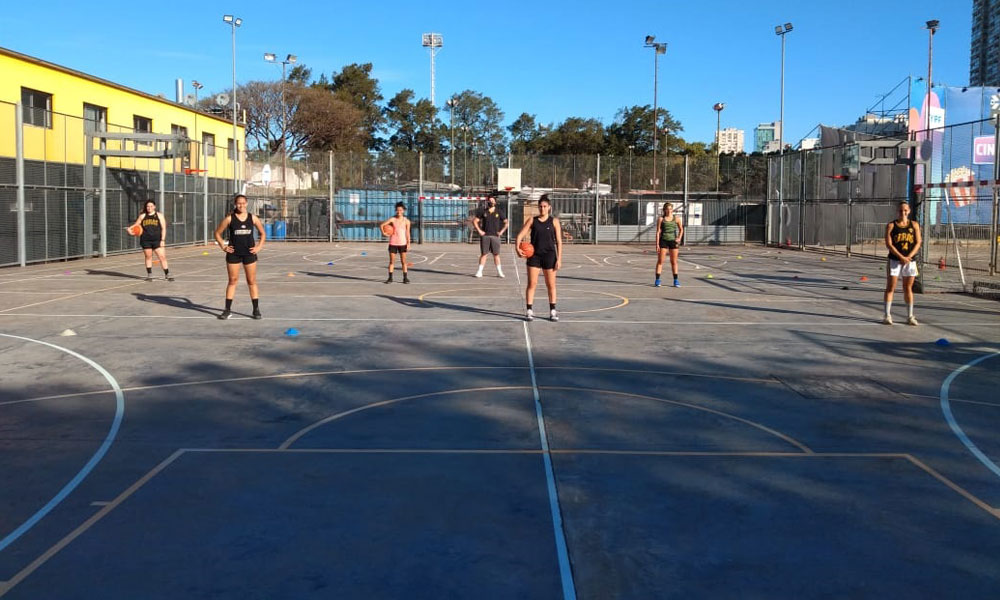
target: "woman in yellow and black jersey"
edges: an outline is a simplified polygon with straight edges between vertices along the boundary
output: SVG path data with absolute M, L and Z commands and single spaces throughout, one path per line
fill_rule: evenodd
M 226 255 L 226 264 L 228 276 L 224 311 L 218 315 L 219 319 L 229 319 L 232 313 L 231 309 L 239 277 L 240 267 L 242 265 L 249 290 L 253 308 L 252 319 L 262 319 L 259 307 L 258 288 L 256 278 L 258 253 L 263 247 L 266 239 L 265 230 L 260 220 L 246 209 L 248 204 L 246 196 L 239 194 L 234 197 L 233 211 L 222 220 L 215 230 L 214 235 L 215 239 Z M 223 232 L 228 232 L 226 241 L 222 236 Z M 255 239 L 255 232 L 259 234 L 259 239 Z
M 169 274 L 169 269 L 165 249 L 165 241 L 167 230 L 166 220 L 161 212 L 157 211 L 155 201 L 147 200 L 144 205 L 144 210 L 138 217 L 133 225 L 142 229 L 139 242 L 144 254 L 146 273 L 146 281 L 152 281 L 152 275 L 153 253 L 155 252 L 164 271 L 165 280 L 171 281 L 175 280 Z
M 904 296 L 908 309 L 907 323 L 912 326 L 919 325 L 914 315 L 913 298 L 913 284 L 918 272 L 914 259 L 922 243 L 920 226 L 909 218 L 911 209 L 907 202 L 900 202 L 897 209 L 897 219 L 887 224 L 885 235 L 885 244 L 889 252 L 887 263 L 887 280 L 884 295 L 884 314 L 883 323 L 889 325 L 893 323 L 891 316 L 891 306 L 897 279 L 902 276 Z
M 684 229 L 680 217 L 673 212 L 673 206 L 669 201 L 663 205 L 662 214 L 658 219 L 656 224 L 657 238 L 657 261 L 655 269 L 655 276 L 654 287 L 660 287 L 662 269 L 665 258 L 669 254 L 674 287 L 680 287 L 678 276 L 678 263 L 679 245 L 683 237 Z

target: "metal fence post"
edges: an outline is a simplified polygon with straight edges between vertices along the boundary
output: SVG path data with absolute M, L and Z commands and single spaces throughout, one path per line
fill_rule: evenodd
M 203 178 L 203 232 L 204 244 L 208 245 L 209 225 L 209 214 L 208 169 L 207 146 L 203 141 L 202 146 L 203 163 L 204 170 L 202 174 Z
M 773 217 L 770 200 L 771 190 L 771 159 L 765 155 L 767 168 L 765 194 L 765 245 L 768 246 L 772 245 L 772 221 Z
M 334 198 L 335 189 L 334 160 L 334 156 L 333 151 L 329 151 L 329 201 L 328 212 L 329 226 L 328 230 L 329 242 L 333 243 L 335 216 L 334 211 L 335 207 Z
M 159 162 L 159 179 L 158 204 L 160 211 L 166 211 L 165 200 L 165 182 L 164 159 L 160 157 Z
M 682 190 L 683 215 L 682 220 L 685 233 L 681 241 L 681 245 L 686 245 L 687 236 L 686 231 L 688 227 L 689 219 L 689 156 L 685 151 L 684 156 L 684 172 Z M 656 232 L 654 236 L 657 235 L 660 233 Z
M 421 150 L 419 153 L 419 170 L 418 193 L 418 211 L 419 233 L 419 243 L 423 245 L 424 239 L 423 199 L 424 193 L 424 154 Z
M 805 216 L 806 172 L 806 167 L 807 151 L 803 150 L 798 153 L 799 159 L 800 193 L 798 233 L 799 243 L 799 249 L 804 251 L 804 226 Z
M 600 193 L 599 195 L 600 183 L 600 162 L 601 158 L 600 154 L 597 154 L 596 175 L 595 183 L 594 187 L 595 199 L 593 238 L 593 243 L 598 244 L 599 203 Z
M 995 130 L 995 142 L 993 159 L 994 163 L 992 187 L 992 205 L 991 240 L 990 244 L 991 248 L 990 273 L 991 276 L 996 275 L 998 268 L 998 220 L 1000 220 L 1000 111 L 995 118 L 994 124 Z
M 23 268 L 26 264 L 26 236 L 24 153 L 23 124 L 23 106 L 19 101 L 15 107 L 16 169 L 16 178 L 17 186 L 16 199 L 17 221 L 17 246 L 18 262 Z
M 99 179 L 100 185 L 99 210 L 100 256 L 107 257 L 107 158 L 103 151 L 106 149 L 107 143 L 105 138 L 101 138 L 100 145 L 102 152 L 100 158 L 100 168 Z

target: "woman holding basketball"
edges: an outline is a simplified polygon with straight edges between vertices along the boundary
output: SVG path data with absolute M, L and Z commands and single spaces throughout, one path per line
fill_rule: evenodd
M 672 203 L 666 202 L 663 207 L 661 217 L 658 218 L 656 227 L 657 235 L 657 261 L 655 269 L 655 277 L 654 286 L 660 287 L 662 269 L 665 257 L 669 254 L 670 261 L 673 277 L 673 287 L 680 287 L 678 276 L 678 263 L 679 245 L 683 236 L 684 230 L 680 217 L 674 213 Z
M 912 326 L 918 326 L 914 313 L 913 284 L 918 273 L 916 263 L 913 259 L 922 244 L 920 226 L 909 218 L 911 209 L 906 201 L 898 203 L 897 212 L 897 219 L 887 224 L 885 235 L 885 244 L 889 252 L 887 264 L 887 277 L 884 295 L 884 317 L 882 322 L 887 325 L 892 325 L 891 308 L 894 291 L 898 278 L 902 276 L 904 297 L 908 310 L 907 323 Z
M 534 319 L 533 302 L 539 271 L 543 271 L 548 294 L 551 321 L 558 321 L 558 314 L 556 308 L 557 297 L 556 282 L 556 271 L 561 268 L 562 240 L 561 226 L 559 220 L 551 215 L 551 204 L 547 195 L 542 195 L 538 202 L 540 215 L 533 218 L 523 226 L 516 239 L 516 249 L 518 256 L 527 258 L 528 281 L 526 291 L 526 320 L 530 321 Z M 526 239 L 530 239 L 531 249 L 521 246 Z
M 228 278 L 225 300 L 225 309 L 217 318 L 222 319 L 230 319 L 232 303 L 239 277 L 240 265 L 243 267 L 253 307 L 252 317 L 258 320 L 262 318 L 259 308 L 258 290 L 256 276 L 258 253 L 263 248 L 266 238 L 265 231 L 260 219 L 247 211 L 247 197 L 241 194 L 234 196 L 234 210 L 221 221 L 214 233 L 215 239 L 226 255 Z M 222 233 L 228 230 L 228 242 L 223 240 Z M 255 241 L 254 230 L 260 233 L 259 241 Z
M 403 202 L 398 202 L 395 206 L 395 216 L 388 219 L 379 226 L 383 233 L 389 237 L 388 253 L 389 251 L 388 278 L 384 283 L 388 284 L 393 282 L 394 254 L 399 254 L 403 275 L 403 283 L 408 285 L 407 254 L 411 244 L 410 229 L 411 223 L 405 215 L 406 207 Z
M 138 217 L 133 225 L 129 228 L 130 232 L 141 230 L 139 241 L 144 254 L 146 273 L 146 281 L 152 281 L 153 252 L 155 252 L 164 271 L 164 278 L 168 281 L 174 280 L 169 274 L 169 269 L 164 246 L 167 230 L 166 220 L 162 213 L 157 211 L 155 201 L 147 200 L 144 205 L 144 210 Z

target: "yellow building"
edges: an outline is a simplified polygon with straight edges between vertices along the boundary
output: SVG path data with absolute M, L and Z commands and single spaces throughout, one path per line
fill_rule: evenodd
M 23 103 L 24 160 L 82 164 L 86 162 L 86 131 L 124 132 L 135 131 L 162 134 L 181 134 L 193 141 L 186 159 L 167 159 L 163 169 L 169 173 L 182 173 L 186 169 L 206 169 L 209 177 L 230 180 L 234 177 L 232 156 L 233 126 L 230 120 L 195 110 L 185 105 L 0 47 L 0 156 L 15 157 L 16 102 Z M 137 158 L 108 158 L 108 167 L 146 171 L 160 171 L 159 159 Z M 243 151 L 246 131 L 240 123 L 236 133 L 236 148 Z M 242 179 L 243 167 L 236 164 L 237 176 Z M 108 148 L 121 148 L 118 141 L 108 143 Z M 148 149 L 129 143 L 125 149 Z

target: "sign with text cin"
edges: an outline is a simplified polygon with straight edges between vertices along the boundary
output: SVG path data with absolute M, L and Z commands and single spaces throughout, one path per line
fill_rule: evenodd
M 993 135 L 988 136 L 978 136 L 974 138 L 974 142 L 973 163 L 978 165 L 993 164 L 995 160 L 995 139 Z

